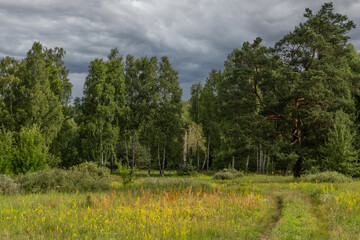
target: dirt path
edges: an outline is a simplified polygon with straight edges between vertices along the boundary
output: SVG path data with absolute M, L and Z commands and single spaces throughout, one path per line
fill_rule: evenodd
M 284 191 L 270 194 L 277 200 L 277 207 L 274 213 L 272 222 L 268 226 L 260 238 L 260 240 L 275 239 L 298 239 L 299 236 L 302 239 L 327 239 L 328 235 L 328 223 L 321 207 L 321 203 L 315 199 L 314 199 L 298 190 L 292 190 L 288 191 Z
M 266 240 L 270 237 L 272 230 L 276 225 L 279 220 L 280 219 L 283 208 L 283 196 L 279 195 L 277 197 L 276 195 L 277 203 L 277 207 L 275 212 L 273 216 L 273 221 L 269 224 L 267 228 L 260 238 L 260 240 Z

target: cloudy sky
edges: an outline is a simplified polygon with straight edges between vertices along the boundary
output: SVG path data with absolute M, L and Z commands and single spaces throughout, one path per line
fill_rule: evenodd
M 325 1 L 321 0 L 164 0 L 0 0 L 0 57 L 8 56 L 23 58 L 35 40 L 39 41 L 49 48 L 56 47 L 63 47 L 66 51 L 65 63 L 70 71 L 70 79 L 73 85 L 73 96 L 81 96 L 83 84 L 86 76 L 89 62 L 96 58 L 102 58 L 106 56 L 111 48 L 118 47 L 122 55 L 132 54 L 137 57 L 146 56 L 168 56 L 173 66 L 179 73 L 179 80 L 183 89 L 183 99 L 187 100 L 190 96 L 190 87 L 194 82 L 204 81 L 212 68 L 218 69 L 222 67 L 227 55 L 235 48 L 240 48 L 244 41 L 251 41 L 258 36 L 262 37 L 265 45 L 270 46 L 304 20 L 303 15 L 306 6 L 316 12 Z M 358 25 L 359 29 L 355 29 L 350 33 L 352 42 L 357 50 L 360 50 L 360 0 L 333 0 L 336 11 L 345 14 Z

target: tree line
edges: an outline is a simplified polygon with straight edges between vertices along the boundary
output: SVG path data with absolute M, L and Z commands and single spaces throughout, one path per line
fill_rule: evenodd
M 360 176 L 358 160 L 359 156 L 358 134 L 359 122 L 358 110 L 359 102 L 360 58 L 353 46 L 348 43 L 349 36 L 345 35 L 356 25 L 345 16 L 334 12 L 332 3 L 325 3 L 317 13 L 313 13 L 310 9 L 306 9 L 304 16 L 307 20 L 299 25 L 291 32 L 287 34 L 272 47 L 263 47 L 261 38 L 257 38 L 251 43 L 245 42 L 241 49 L 234 49 L 229 55 L 222 70 L 212 70 L 205 84 L 196 84 L 192 86 L 191 108 L 190 113 L 195 122 L 201 125 L 205 133 L 206 140 L 210 147 L 212 166 L 219 168 L 237 164 L 239 168 L 257 172 L 292 171 L 295 177 L 300 176 L 303 170 L 312 171 L 332 170 L 355 176 Z
M 66 52 L 61 48 L 49 49 L 35 42 L 24 59 L 19 60 L 9 57 L 0 59 L 0 172 L 17 174 L 44 169 L 46 166 L 67 168 L 89 160 L 114 170 L 122 164 L 133 171 L 134 167 L 152 170 L 157 168 L 161 175 L 166 169 L 199 170 L 215 170 L 227 167 L 262 173 L 293 171 L 294 176 L 300 176 L 303 171 L 335 170 L 353 176 L 359 176 L 358 115 L 359 101 L 360 57 L 345 35 L 356 25 L 345 16 L 334 12 L 332 3 L 325 3 L 316 14 L 307 8 L 304 15 L 307 20 L 285 36 L 272 47 L 263 47 L 261 37 L 251 43 L 245 42 L 241 49 L 234 49 L 225 61 L 223 69 L 211 71 L 205 83 L 194 84 L 191 89 L 191 99 L 187 102 L 181 101 L 182 91 L 179 85 L 178 74 L 172 67 L 168 58 L 121 56 L 118 49 L 112 49 L 106 59 L 95 58 L 89 65 L 82 98 L 74 98 L 74 104 L 70 104 L 72 86 L 63 59 Z

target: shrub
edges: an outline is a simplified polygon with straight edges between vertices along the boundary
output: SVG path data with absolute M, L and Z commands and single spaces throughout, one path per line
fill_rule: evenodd
M 183 189 L 192 188 L 194 192 L 195 191 L 199 189 L 215 190 L 215 186 L 208 182 L 204 181 L 195 180 L 192 178 L 183 178 L 179 177 L 169 178 L 163 178 L 159 177 L 161 178 L 147 178 L 145 182 L 142 185 L 143 188 L 149 190 L 154 190 L 159 189 L 162 191 L 164 190 L 177 188 L 178 189 Z
M 21 185 L 22 189 L 26 192 L 47 192 L 52 190 L 62 192 L 89 191 L 97 191 L 102 190 L 109 189 L 110 185 L 110 175 L 109 170 L 97 167 L 95 163 L 84 163 L 73 167 L 69 170 L 57 169 L 51 169 L 37 172 L 33 172 L 18 176 L 18 181 Z
M 322 172 L 314 174 L 304 175 L 302 179 L 302 180 L 308 182 L 328 182 L 332 183 L 341 182 L 347 182 L 351 181 L 351 178 L 344 175 L 340 173 L 333 171 L 325 171 L 327 172 Z
M 71 181 L 68 176 L 67 171 L 62 169 L 48 169 L 50 170 L 45 170 L 37 172 L 30 172 L 23 175 L 19 175 L 17 178 L 17 182 L 20 184 L 23 191 L 35 193 L 40 192 L 47 192 L 51 190 L 66 191 L 67 185 L 66 187 L 68 181 Z
M 118 173 L 120 176 L 122 180 L 123 185 L 126 185 L 133 182 L 134 176 L 133 172 L 131 172 L 131 169 L 126 167 L 126 166 L 120 164 L 118 169 Z M 135 169 L 132 170 L 135 171 Z
M 99 167 L 93 162 L 85 162 L 78 165 L 76 165 L 70 168 L 71 171 L 74 172 L 78 172 L 82 174 L 89 175 L 93 178 L 105 178 L 109 179 L 110 177 L 110 173 L 108 169 Z
M 180 165 L 177 170 L 177 174 L 180 176 L 184 176 L 191 175 L 195 174 L 196 167 L 193 166 L 189 164 L 180 164 Z
M 0 194 L 16 194 L 19 190 L 19 184 L 15 183 L 13 179 L 9 176 L 5 175 L 0 175 Z
M 214 174 L 213 179 L 221 179 L 223 180 L 228 179 L 232 179 L 240 177 L 243 177 L 243 173 L 234 169 L 230 168 L 226 168 Z

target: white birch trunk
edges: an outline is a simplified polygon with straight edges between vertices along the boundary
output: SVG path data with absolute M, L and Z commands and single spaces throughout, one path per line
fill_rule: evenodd
M 184 166 L 186 165 L 187 157 L 187 134 L 188 136 L 187 130 L 185 130 L 184 139 L 183 155 L 183 162 Z

